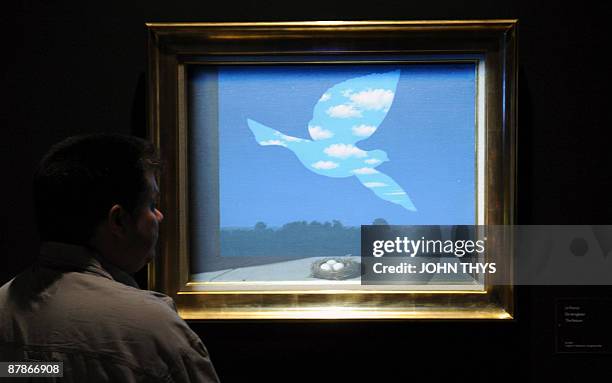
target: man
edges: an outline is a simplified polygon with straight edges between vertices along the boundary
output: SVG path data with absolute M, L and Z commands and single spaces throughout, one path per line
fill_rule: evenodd
M 159 228 L 164 216 L 156 207 L 158 192 L 155 176 L 160 166 L 152 144 L 138 138 L 107 134 L 97 134 L 70 138 L 54 146 L 41 162 L 34 179 L 34 194 L 38 225 L 42 241 L 40 257 L 33 266 L 0 288 L 0 362 L 29 361 L 63 361 L 64 382 L 217 382 L 218 378 L 205 347 L 198 337 L 177 314 L 173 301 L 163 294 L 139 289 L 130 274 L 140 269 L 154 258 Z

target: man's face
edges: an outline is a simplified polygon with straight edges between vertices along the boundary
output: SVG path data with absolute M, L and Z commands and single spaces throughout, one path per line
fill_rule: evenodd
M 163 219 L 163 215 L 157 208 L 156 203 L 159 193 L 158 187 L 153 173 L 146 173 L 147 190 L 141 201 L 140 206 L 135 209 L 129 225 L 128 250 L 129 263 L 125 269 L 130 272 L 135 272 L 151 261 L 155 257 L 156 245 L 158 237 L 159 225 Z

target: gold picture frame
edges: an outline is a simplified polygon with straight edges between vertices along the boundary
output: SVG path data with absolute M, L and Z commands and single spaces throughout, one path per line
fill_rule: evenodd
M 208 62 L 226 65 L 260 60 L 268 63 L 297 63 L 336 59 L 340 62 L 356 55 L 423 57 L 450 55 L 479 55 L 485 77 L 478 91 L 482 93 L 482 131 L 480 144 L 484 165 L 482 170 L 480 218 L 479 225 L 513 225 L 515 216 L 516 174 L 517 20 L 486 20 L 481 21 L 368 21 L 213 23 L 148 23 L 149 136 L 159 149 L 165 164 L 164 172 L 160 180 L 161 199 L 160 205 L 165 217 L 160 234 L 159 256 L 149 267 L 149 288 L 162 292 L 174 298 L 181 316 L 186 319 L 460 319 L 512 319 L 514 314 L 514 293 L 511 283 L 495 284 L 487 279 L 482 290 L 404 290 L 379 288 L 362 291 L 338 288 L 308 289 L 297 287 L 236 288 L 232 285 L 212 290 L 192 280 L 190 271 L 189 136 L 187 67 Z M 495 243 L 487 254 L 487 262 L 497 262 L 498 272 L 506 281 L 511 279 L 513 263 L 512 250 L 507 241 Z

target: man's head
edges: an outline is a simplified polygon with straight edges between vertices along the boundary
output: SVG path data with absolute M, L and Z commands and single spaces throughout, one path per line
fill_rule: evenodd
M 112 134 L 95 134 L 69 138 L 55 145 L 42 160 L 34 179 L 34 195 L 39 231 L 42 240 L 69 243 L 93 247 L 108 261 L 129 272 L 135 272 L 154 257 L 159 222 L 164 218 L 155 206 L 158 192 L 155 176 L 159 168 L 159 160 L 153 145 L 139 138 Z

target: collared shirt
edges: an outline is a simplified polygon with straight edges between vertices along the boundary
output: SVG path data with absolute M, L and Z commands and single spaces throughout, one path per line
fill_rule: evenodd
M 0 361 L 62 361 L 64 370 L 64 382 L 217 382 L 218 378 L 205 347 L 200 339 L 178 315 L 172 299 L 160 293 L 138 289 L 135 281 L 130 275 L 100 260 L 96 254 L 84 247 L 50 242 L 43 244 L 38 262 L 0 288 Z

